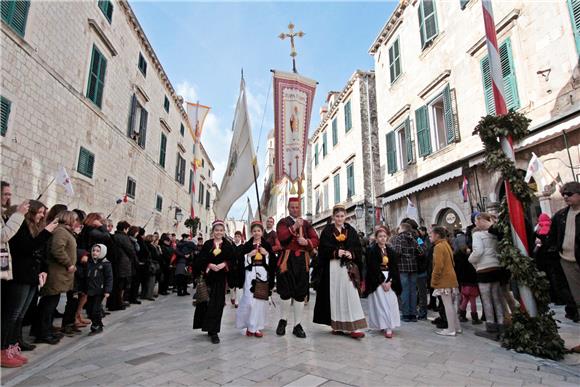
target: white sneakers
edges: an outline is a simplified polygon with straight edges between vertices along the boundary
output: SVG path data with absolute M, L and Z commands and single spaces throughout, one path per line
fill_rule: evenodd
M 436 331 L 435 333 L 442 336 L 456 336 L 456 332 L 452 331 L 447 330 L 449 329 L 444 329 L 442 330 Z

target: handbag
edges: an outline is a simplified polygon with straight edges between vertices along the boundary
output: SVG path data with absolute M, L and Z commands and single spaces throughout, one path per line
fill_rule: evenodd
M 358 267 L 354 262 L 350 261 L 346 263 L 346 266 L 349 278 L 359 293 L 359 297 L 361 293 L 361 279 L 360 272 Z
M 209 294 L 209 288 L 203 276 L 200 276 L 200 277 L 197 284 L 196 291 L 196 300 L 198 303 L 203 302 L 208 302 L 210 297 Z
M 252 281 L 254 292 L 254 298 L 257 299 L 264 300 L 268 300 L 270 295 L 270 289 L 269 284 L 267 281 L 263 281 L 259 279 L 256 279 Z

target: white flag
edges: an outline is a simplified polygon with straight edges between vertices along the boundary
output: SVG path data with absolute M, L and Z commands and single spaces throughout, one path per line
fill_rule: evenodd
M 57 172 L 55 176 L 55 181 L 56 179 L 57 184 L 63 186 L 68 196 L 74 196 L 74 191 L 71 180 L 67 172 L 64 167 L 61 166 L 59 170 Z
M 242 77 L 240 93 L 237 103 L 233 124 L 233 134 L 226 171 L 223 177 L 220 189 L 216 196 L 214 204 L 214 210 L 215 214 L 218 219 L 224 219 L 227 215 L 234 202 L 239 198 L 250 188 L 254 181 L 253 164 L 255 161 L 255 152 L 253 144 L 245 91 L 245 83 Z M 259 174 L 257 164 L 256 166 L 256 178 Z
M 547 184 L 547 180 L 545 174 L 545 170 L 542 161 L 538 158 L 536 154 L 532 152 L 532 158 L 531 158 L 527 168 L 525 179 L 524 180 L 528 184 L 533 176 L 535 180 L 540 186 L 541 191 Z
M 417 209 L 411 200 L 407 197 L 408 204 L 406 213 L 407 217 L 408 217 L 416 221 L 418 221 L 418 211 Z
M 251 224 L 254 219 L 254 216 L 251 204 L 249 197 L 247 199 L 247 213 L 248 211 L 247 218 L 247 226 L 250 233 L 251 235 Z

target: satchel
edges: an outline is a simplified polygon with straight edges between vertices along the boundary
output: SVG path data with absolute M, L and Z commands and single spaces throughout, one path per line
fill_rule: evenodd
M 210 297 L 209 294 L 209 289 L 203 276 L 200 276 L 200 277 L 197 284 L 196 291 L 196 299 L 197 303 L 204 302 L 208 302 Z
M 270 289 L 269 284 L 267 281 L 263 281 L 259 279 L 256 279 L 252 281 L 254 292 L 254 298 L 257 299 L 264 300 L 268 300 L 270 295 Z
M 346 266 L 349 278 L 353 284 L 353 285 L 357 290 L 360 297 L 361 291 L 361 279 L 360 272 L 358 267 L 354 262 L 350 261 L 346 263 Z

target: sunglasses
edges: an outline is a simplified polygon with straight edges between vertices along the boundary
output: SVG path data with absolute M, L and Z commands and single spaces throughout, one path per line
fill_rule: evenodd
M 563 192 L 560 194 L 564 197 L 570 197 L 576 194 L 575 192 Z

